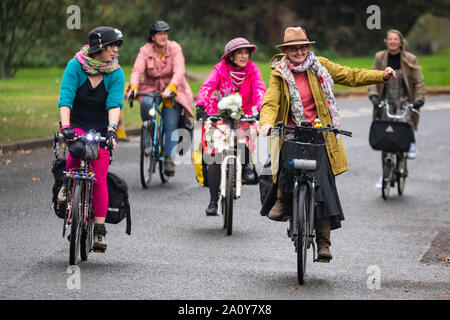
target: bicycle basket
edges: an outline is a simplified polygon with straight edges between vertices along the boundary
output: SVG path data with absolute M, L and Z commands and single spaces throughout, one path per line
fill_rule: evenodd
M 369 136 L 369 142 L 371 147 L 375 150 L 389 152 L 408 152 L 410 143 L 414 141 L 414 134 L 412 128 L 408 123 L 380 120 L 374 120 L 371 125 Z
M 281 149 L 281 158 L 282 166 L 286 169 L 292 170 L 293 169 L 297 169 L 305 171 L 317 171 L 320 167 L 322 158 L 324 153 L 325 141 L 322 133 L 315 129 L 309 128 L 295 127 L 295 130 L 290 130 L 291 128 L 286 128 L 283 131 L 284 142 Z

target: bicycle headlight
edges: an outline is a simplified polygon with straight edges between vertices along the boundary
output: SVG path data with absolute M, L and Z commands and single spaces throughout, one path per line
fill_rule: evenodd
M 155 108 L 154 110 L 153 108 L 149 110 L 149 115 L 152 117 L 154 117 L 156 112 L 155 113 Z
M 94 138 L 94 136 L 90 133 L 88 134 L 87 134 L 86 138 L 88 141 L 92 141 Z

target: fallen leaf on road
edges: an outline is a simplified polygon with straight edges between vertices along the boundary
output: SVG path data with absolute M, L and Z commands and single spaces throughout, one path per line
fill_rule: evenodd
M 404 290 L 405 294 L 406 293 L 410 292 L 408 290 Z
M 35 194 L 35 192 L 31 191 L 29 191 L 30 196 L 31 195 Z
M 32 181 L 40 181 L 40 178 L 36 177 L 32 177 Z

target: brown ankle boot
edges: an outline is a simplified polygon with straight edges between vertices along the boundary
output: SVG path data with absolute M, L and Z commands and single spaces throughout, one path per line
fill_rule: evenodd
M 330 235 L 330 218 L 323 219 L 319 219 L 315 220 L 316 238 L 316 243 L 318 247 L 317 252 L 318 257 L 316 258 L 319 260 L 331 260 L 332 256 L 329 247 L 331 246 Z
M 279 189 L 277 191 L 277 200 L 274 205 L 270 211 L 268 215 L 268 218 L 275 221 L 287 221 L 287 217 L 289 213 L 289 196 L 284 193 Z

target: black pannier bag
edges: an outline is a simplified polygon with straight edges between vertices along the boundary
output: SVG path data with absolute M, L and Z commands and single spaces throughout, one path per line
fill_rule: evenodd
M 107 181 L 109 197 L 108 209 L 106 218 L 105 222 L 107 223 L 116 224 L 120 223 L 126 217 L 126 233 L 131 236 L 131 227 L 130 204 L 128 198 L 128 187 L 125 181 L 121 178 L 112 172 L 108 172 L 107 177 Z
M 121 222 L 126 217 L 126 232 L 129 236 L 131 233 L 131 225 L 130 204 L 128 198 L 128 187 L 125 181 L 113 173 L 108 171 L 107 178 L 107 182 L 109 198 L 107 216 L 105 221 L 106 223 L 117 224 Z M 52 172 L 55 180 L 52 189 L 52 203 L 55 213 L 59 218 L 64 219 L 66 213 L 67 203 L 59 203 L 57 199 L 58 194 L 65 180 L 63 171 L 66 170 L 66 159 L 58 159 L 53 162 Z
M 267 196 L 269 190 L 273 182 L 273 179 L 272 174 L 262 174 L 265 173 L 271 173 L 271 163 L 270 154 L 267 160 L 266 160 L 260 173 L 258 179 L 260 195 L 260 200 L 262 205 L 263 204 Z
M 371 125 L 369 136 L 369 142 L 371 147 L 375 150 L 389 152 L 408 152 L 410 143 L 414 141 L 414 134 L 411 126 L 405 122 L 398 122 L 382 120 L 374 120 Z
M 58 203 L 57 198 L 59 192 L 64 182 L 64 174 L 63 172 L 66 168 L 66 160 L 62 159 L 58 159 L 53 162 L 52 173 L 54 177 L 54 183 L 52 189 L 52 205 L 54 209 L 55 213 L 59 218 L 64 219 L 65 214 L 67 206 L 66 202 L 62 203 Z

